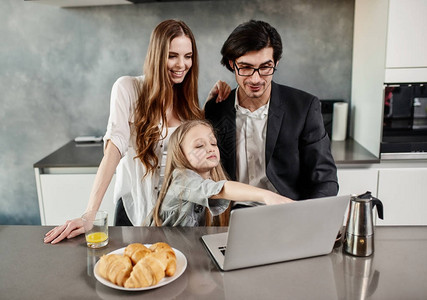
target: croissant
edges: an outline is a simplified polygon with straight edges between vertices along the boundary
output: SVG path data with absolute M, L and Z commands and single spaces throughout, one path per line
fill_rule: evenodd
M 173 276 L 176 270 L 176 257 L 175 253 L 171 247 L 168 244 L 160 242 L 152 245 L 151 245 L 149 249 L 153 251 L 153 255 L 162 262 L 165 267 L 165 275 L 168 276 Z
M 145 246 L 145 245 L 138 243 L 132 243 L 134 244 L 129 244 L 125 249 L 124 251 L 124 255 L 129 257 L 132 261 L 133 265 L 134 265 L 141 259 L 151 252 L 152 251 Z
M 129 288 L 136 288 L 147 287 L 153 285 L 154 281 L 154 277 L 151 268 L 147 265 L 141 260 L 134 266 L 134 267 L 129 278 L 126 281 L 124 287 Z
M 167 243 L 161 242 L 157 242 L 159 243 L 152 244 L 149 248 L 151 251 L 156 252 L 168 250 L 173 252 L 172 246 L 171 248 Z
M 132 270 L 132 265 L 131 261 L 129 257 L 116 254 L 111 254 L 109 255 L 104 255 L 100 258 L 99 267 L 98 271 L 101 276 L 106 279 L 119 286 L 123 286 L 129 277 Z
M 108 279 L 107 273 L 108 274 L 107 270 L 107 266 L 111 263 L 109 262 L 115 259 L 113 254 L 109 255 L 102 255 L 99 261 L 98 272 L 103 278 Z
M 166 276 L 173 276 L 176 270 L 176 257 L 174 252 L 172 251 L 161 251 L 159 252 L 153 252 L 151 255 L 160 261 L 163 267 Z
M 125 288 L 138 288 L 156 285 L 159 281 L 165 277 L 164 267 L 160 260 L 151 255 L 149 255 L 138 261 L 138 262 L 134 267 L 131 273 L 129 279 L 125 283 Z

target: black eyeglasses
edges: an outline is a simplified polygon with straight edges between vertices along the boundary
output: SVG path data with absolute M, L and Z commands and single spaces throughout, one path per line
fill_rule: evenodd
M 248 67 L 243 67 L 241 68 L 237 67 L 236 62 L 234 62 L 234 65 L 236 69 L 239 76 L 243 76 L 248 77 L 252 76 L 256 71 L 261 76 L 268 76 L 273 75 L 276 70 L 276 67 L 264 66 L 258 68 Z

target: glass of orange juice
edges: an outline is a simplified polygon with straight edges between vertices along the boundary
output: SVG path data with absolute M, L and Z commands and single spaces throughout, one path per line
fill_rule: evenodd
M 100 248 L 106 246 L 108 243 L 108 213 L 105 211 L 90 211 L 85 213 L 82 217 L 84 224 L 86 242 L 88 247 L 93 248 Z

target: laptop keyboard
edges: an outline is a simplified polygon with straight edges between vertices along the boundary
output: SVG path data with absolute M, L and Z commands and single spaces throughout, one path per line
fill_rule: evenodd
M 218 247 L 218 248 L 223 255 L 225 256 L 226 248 L 226 246 L 220 246 L 222 247 Z

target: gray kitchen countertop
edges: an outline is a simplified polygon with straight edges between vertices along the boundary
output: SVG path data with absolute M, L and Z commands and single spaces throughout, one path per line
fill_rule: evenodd
M 34 164 L 34 168 L 77 167 L 98 167 L 103 155 L 103 142 L 81 143 L 76 143 L 73 139 L 71 141 Z M 352 139 L 348 139 L 345 141 L 331 141 L 331 151 L 337 165 L 346 164 L 368 164 L 379 163 L 380 159 L 372 154 L 358 143 Z
M 84 235 L 53 245 L 43 243 L 44 234 L 53 227 L 35 226 L 15 226 L 0 226 L 0 252 L 2 256 L 0 263 L 2 274 L 0 282 L 0 299 L 123 299 L 127 298 L 148 299 L 344 299 L 426 299 L 427 291 L 427 227 L 377 227 L 375 234 L 375 253 L 369 257 L 357 257 L 344 253 L 340 245 L 327 255 L 226 272 L 219 271 L 200 240 L 201 235 L 226 231 L 227 227 L 109 227 L 109 244 L 104 248 L 97 250 L 86 248 Z M 104 285 L 94 277 L 94 267 L 100 256 L 135 242 L 150 244 L 160 241 L 166 242 L 183 253 L 188 262 L 187 268 L 181 276 L 171 283 L 160 288 L 139 292 L 121 291 Z

